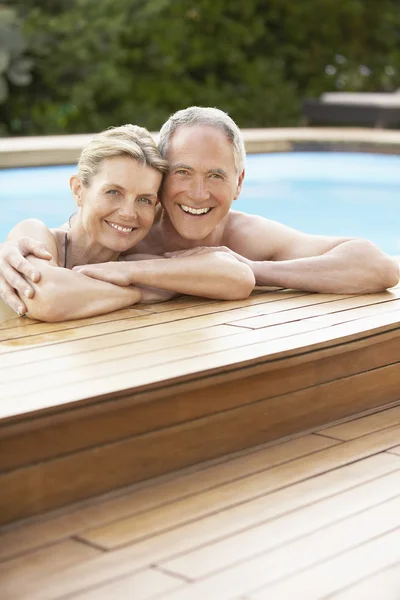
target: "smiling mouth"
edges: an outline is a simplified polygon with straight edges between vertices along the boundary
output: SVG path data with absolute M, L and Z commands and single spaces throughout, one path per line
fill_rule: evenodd
M 110 227 L 119 232 L 127 234 L 132 232 L 132 231 L 137 228 L 128 227 L 124 227 L 115 223 L 109 222 L 110 221 L 105 221 Z
M 207 214 L 213 210 L 213 207 L 201 208 L 194 208 L 189 206 L 183 205 L 178 205 L 181 209 L 181 210 L 187 214 L 193 215 L 196 216 L 201 216 Z

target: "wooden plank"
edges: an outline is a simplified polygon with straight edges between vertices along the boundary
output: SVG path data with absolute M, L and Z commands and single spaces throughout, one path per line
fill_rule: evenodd
M 74 594 L 77 590 L 86 589 L 136 572 L 159 560 L 165 559 L 210 542 L 224 535 L 229 535 L 239 524 L 251 526 L 257 520 L 277 517 L 297 508 L 366 482 L 394 470 L 398 466 L 396 458 L 385 454 L 378 454 L 369 458 L 338 468 L 333 463 L 332 470 L 271 493 L 223 511 L 212 514 L 200 520 L 192 521 L 181 527 L 170 530 L 132 545 L 106 553 L 91 561 L 86 561 L 81 564 L 54 575 L 48 573 L 43 581 L 38 583 L 38 590 L 32 590 L 32 595 L 29 600 L 53 600 L 59 589 L 63 589 L 64 594 Z M 36 544 L 42 536 L 50 535 L 48 530 L 36 529 Z M 81 529 L 87 526 L 87 515 L 84 511 L 80 524 Z M 119 507 L 116 505 L 114 513 L 110 505 L 109 513 L 117 514 Z M 26 533 L 29 541 L 30 531 L 25 527 L 21 531 Z M 275 482 L 278 488 L 281 482 L 276 478 Z M 158 498 L 162 492 L 158 489 L 156 494 Z M 66 523 L 65 535 L 69 532 Z M 253 496 L 259 491 L 255 488 Z M 12 543 L 12 538 L 7 541 Z
M 188 313 L 189 310 L 193 313 L 200 311 L 196 309 L 190 309 L 176 312 L 184 314 L 175 314 L 175 321 L 169 312 L 157 315 L 148 314 L 96 324 L 77 322 L 66 322 L 59 324 L 40 324 L 45 331 L 18 338 L 0 341 L 0 354 L 15 352 L 30 348 L 37 348 L 44 345 L 57 344 L 72 340 L 84 340 L 88 338 L 128 331 L 163 324 L 165 325 L 162 335 L 167 335 L 169 331 L 188 331 L 225 323 L 231 318 L 252 315 L 251 308 L 240 308 L 233 311 L 216 311 L 210 314 L 204 309 L 207 314 L 199 316 Z M 64 327 L 54 331 L 56 325 Z M 47 325 L 48 332 L 44 326 Z
M 182 580 L 150 568 L 132 576 L 128 576 L 101 587 L 97 587 L 91 590 L 81 593 L 77 590 L 76 600 L 108 600 L 113 597 L 120 599 L 127 598 L 133 598 L 137 600 L 148 600 L 157 595 L 181 588 L 184 583 Z M 20 567 L 13 577 L 8 580 L 1 589 L 1 600 L 30 600 L 35 592 L 41 594 L 40 590 L 35 590 L 38 578 L 43 581 L 42 585 L 46 586 L 46 576 L 54 575 L 53 563 L 56 558 L 49 556 L 47 561 L 38 569 L 34 567 L 28 574 L 25 565 L 22 560 Z M 53 590 L 53 598 L 64 597 L 64 590 L 61 585 L 57 590 Z M 55 557 L 58 549 L 54 548 Z M 45 573 L 39 577 L 44 569 Z
M 84 319 L 79 319 L 66 321 L 55 323 L 47 323 L 30 319 L 26 317 L 19 318 L 16 324 L 11 328 L 7 328 L 0 331 L 0 342 L 3 347 L 5 341 L 10 341 L 29 336 L 34 336 L 46 333 L 60 333 L 64 331 L 85 326 L 104 325 L 122 320 L 128 320 L 133 318 L 152 314 L 151 311 L 141 308 L 130 308 Z
M 98 528 L 114 521 L 117 514 L 119 519 L 132 516 L 228 482 L 227 478 L 240 477 L 240 463 L 245 467 L 248 475 L 251 471 L 251 456 L 248 461 L 230 462 L 221 463 L 220 468 L 210 467 L 203 471 L 190 473 L 155 485 L 148 485 L 137 490 L 127 492 L 121 496 L 70 509 L 62 514 L 0 530 L 0 560 L 32 550 L 76 534 L 85 529 Z M 166 556 L 173 554 L 178 539 L 178 550 L 185 539 L 185 547 L 190 548 L 205 541 L 209 541 L 234 531 L 237 523 L 250 527 L 257 521 L 274 517 L 371 480 L 396 471 L 399 467 L 397 458 L 382 453 L 320 475 L 277 492 L 269 492 L 269 497 L 262 496 L 256 500 L 251 499 L 228 510 L 207 517 L 195 524 L 189 524 L 181 528 L 182 535 L 169 540 L 165 546 L 169 551 Z M 282 449 L 289 452 L 291 442 L 276 446 L 276 462 Z M 263 457 L 267 464 L 273 465 L 273 456 Z M 280 456 L 280 460 L 284 459 L 288 460 L 289 456 Z M 143 547 L 143 556 L 149 555 Z M 169 536 L 167 531 L 161 539 Z M 150 547 L 149 554 L 156 549 Z
M 227 315 L 232 313 L 233 318 L 240 318 L 240 311 L 247 307 L 247 311 L 243 312 L 243 316 L 257 313 L 266 309 L 257 306 L 265 307 L 270 303 L 278 305 L 282 304 L 281 300 L 286 303 L 291 302 L 293 306 L 300 305 L 304 302 L 308 303 L 330 301 L 340 297 L 339 296 L 314 294 L 314 299 L 308 300 L 309 294 L 288 291 L 269 294 L 251 299 L 236 301 L 223 301 L 202 304 L 190 303 L 185 307 L 178 306 L 176 310 L 153 313 L 150 305 L 143 305 L 138 308 L 130 308 L 85 319 L 74 320 L 57 323 L 49 323 L 37 322 L 24 318 L 18 319 L 18 324 L 10 329 L 1 331 L 0 336 L 1 347 L 7 341 L 16 340 L 27 335 L 32 336 L 43 336 L 47 334 L 55 334 L 82 327 L 90 327 L 99 326 L 98 331 L 104 331 L 107 324 L 114 323 L 116 328 L 122 324 L 118 322 L 125 320 L 131 321 L 143 316 L 153 315 L 152 321 L 156 324 L 173 322 L 179 320 L 210 315 L 222 312 Z M 146 321 L 140 320 L 139 326 L 145 326 Z M 28 331 L 24 331 L 27 322 L 30 326 Z
M 7 496 L 0 498 L 1 517 L 4 522 L 24 517 L 151 477 L 243 448 L 311 428 L 361 410 L 365 410 L 397 398 L 400 373 L 396 364 L 383 368 L 319 386 L 312 390 L 304 390 L 290 394 L 286 398 L 278 397 L 191 421 L 185 424 L 174 426 L 79 452 L 42 463 L 34 464 L 0 476 L 0 484 L 8 491 Z M 381 377 L 385 377 L 385 388 L 380 385 Z M 179 451 L 183 446 L 186 452 Z M 205 437 L 209 443 L 204 445 Z M 115 464 L 120 465 L 116 471 Z
M 108 550 L 150 536 L 167 528 L 171 528 L 183 523 L 249 499 L 253 497 L 316 475 L 331 469 L 368 456 L 393 446 L 397 443 L 400 432 L 400 425 L 353 441 L 319 451 L 305 458 L 303 457 L 287 463 L 227 484 L 223 487 L 201 493 L 190 499 L 186 499 L 142 514 L 141 519 L 131 518 L 123 519 L 113 524 L 86 532 L 84 539 Z
M 29 412 L 38 408 L 74 401 L 78 395 L 80 399 L 112 393 L 117 390 L 137 388 L 142 385 L 159 384 L 164 381 L 205 372 L 212 372 L 221 367 L 245 365 L 257 358 L 269 361 L 273 358 L 278 358 L 283 346 L 295 348 L 298 344 L 308 346 L 309 351 L 316 344 L 311 343 L 316 339 L 332 344 L 331 338 L 343 332 L 343 325 L 328 328 L 304 334 L 290 335 L 285 338 L 274 340 L 276 333 L 269 330 L 252 331 L 244 333 L 244 337 L 235 336 L 207 343 L 177 348 L 172 357 L 170 352 L 153 353 L 133 361 L 129 358 L 104 364 L 105 374 L 100 378 L 98 368 L 74 369 L 74 382 L 70 383 L 66 376 L 63 381 L 58 374 L 49 374 L 46 379 L 46 387 L 42 390 L 43 381 L 29 380 L 29 387 L 20 390 L 17 383 L 7 387 L 7 397 L 18 397 L 18 402 L 8 402 L 3 408 L 3 418 L 8 418 L 16 413 Z M 369 317 L 351 323 L 351 330 L 347 324 L 344 331 L 348 332 L 356 330 L 365 332 L 364 322 L 369 322 Z M 374 326 L 381 316 L 386 321 L 397 321 L 400 314 L 396 312 L 374 317 Z M 51 390 L 57 389 L 57 401 L 52 400 Z M 298 327 L 306 327 L 306 321 L 298 323 Z M 246 340 L 248 344 L 241 347 L 237 346 Z M 40 391 L 34 391 L 34 386 L 39 387 Z M 49 394 L 43 394 L 47 390 Z
M 347 589 L 333 594 L 329 598 L 333 600 L 376 600 L 379 598 L 386 600 L 399 600 L 400 582 L 400 561 L 383 570 L 374 575 L 356 583 Z
M 337 323 L 376 314 L 376 312 L 388 312 L 392 310 L 398 310 L 400 302 L 400 293 L 387 292 L 383 294 L 373 294 L 365 296 L 359 296 L 332 301 L 327 303 L 305 306 L 288 311 L 257 316 L 250 317 L 236 321 L 232 324 L 236 326 L 255 329 L 276 325 L 284 322 L 288 322 L 325 315 L 329 315 L 333 322 Z
M 0 488 L 8 492 L 0 497 L 0 522 L 5 523 L 85 498 L 170 471 L 238 449 L 237 431 L 242 425 L 233 418 L 219 439 L 221 422 L 211 424 L 207 418 L 198 421 L 137 437 L 45 462 L 39 463 L 2 474 L 0 478 Z M 330 446 L 336 442 L 327 438 L 314 436 L 308 443 L 315 449 Z M 244 445 L 250 446 L 257 442 L 257 438 L 264 437 L 261 432 L 247 430 L 242 427 L 242 433 L 248 441 Z M 207 433 L 216 439 L 205 446 L 204 441 Z M 201 437 L 197 434 L 201 424 Z M 183 454 L 181 448 L 186 448 Z
M 300 590 L 304 598 L 311 600 L 317 596 L 310 594 L 308 586 L 304 594 L 304 588 L 298 580 L 295 585 L 290 585 L 288 577 L 296 572 L 367 542 L 380 535 L 398 546 L 385 551 L 386 559 L 392 562 L 400 558 L 400 528 L 393 533 L 392 530 L 400 524 L 400 498 L 395 498 L 335 524 L 281 547 L 219 572 L 193 584 L 189 587 L 178 590 L 164 596 L 170 600 L 229 600 L 241 594 L 249 594 L 253 590 L 275 581 L 284 580 L 282 586 L 287 592 L 280 595 L 278 586 L 271 586 L 265 598 L 277 600 L 282 598 L 293 599 Z M 326 591 L 325 582 L 310 571 L 315 589 Z M 336 570 L 336 585 L 341 585 L 341 575 Z
M 150 394 L 136 394 L 125 399 L 114 399 L 91 406 L 67 409 L 62 405 L 63 412 L 4 426 L 0 430 L 0 469 L 7 469 L 87 447 L 201 417 L 315 385 L 381 366 L 400 359 L 400 346 L 396 338 L 386 340 L 384 336 L 379 343 L 368 345 L 358 342 L 346 345 L 341 352 L 333 355 L 328 350 L 308 355 L 308 362 L 304 363 L 304 356 L 274 365 L 276 370 L 265 373 L 252 369 L 254 375 L 238 370 L 229 374 L 229 380 L 222 383 L 204 378 L 200 389 L 188 385 L 173 387 L 168 391 L 164 388 Z M 291 371 L 288 378 L 286 368 Z
M 338 496 L 330 497 L 268 522 L 259 521 L 250 529 L 241 530 L 240 523 L 237 523 L 238 532 L 215 542 L 199 548 L 170 560 L 157 563 L 161 568 L 173 573 L 194 580 L 200 579 L 238 563 L 248 560 L 257 555 L 291 542 L 297 538 L 303 537 L 397 496 L 400 489 L 400 470 L 394 473 L 344 492 Z
M 100 551 L 74 540 L 67 540 L 38 551 L 33 554 L 29 554 L 0 564 L 0 582 L 1 596 L 2 600 L 14 598 L 29 597 L 29 592 L 37 585 L 42 585 L 49 573 L 56 575 L 66 569 L 79 565 L 100 555 Z
M 373 432 L 395 424 L 400 423 L 400 406 L 392 408 L 368 416 L 353 420 L 349 422 L 334 426 L 321 429 L 318 433 L 337 439 L 344 441 L 353 439 Z
M 396 455 L 400 456 L 400 446 L 396 446 L 396 447 L 390 449 L 390 453 Z
M 160 572 L 155 569 L 149 569 L 131 576 L 128 576 L 100 587 L 74 595 L 74 600 L 109 600 L 114 597 L 120 600 L 126 599 L 143 600 L 149 600 L 176 589 L 181 589 L 184 585 L 184 581 L 177 579 L 172 576 Z M 30 596 L 28 594 L 25 599 L 30 600 Z
M 60 374 L 64 371 L 73 372 L 79 371 L 93 365 L 99 365 L 100 369 L 107 361 L 117 361 L 135 356 L 140 357 L 146 354 L 157 353 L 161 356 L 165 356 L 164 350 L 173 350 L 179 347 L 235 335 L 240 335 L 240 330 L 224 325 L 217 325 L 211 327 L 154 338 L 145 340 L 139 339 L 136 330 L 119 337 L 119 343 L 112 346 L 102 347 L 99 344 L 90 349 L 86 347 L 84 352 L 73 352 L 65 353 L 67 344 L 63 344 L 63 355 L 56 358 L 52 356 L 53 345 L 45 348 L 47 357 L 39 362 L 36 356 L 34 362 L 24 364 L 24 379 L 27 383 L 39 379 L 49 372 Z M 16 364 L 3 369 L 1 375 L 1 383 L 2 389 L 10 388 L 15 380 L 20 376 L 21 366 L 16 360 Z M 15 359 L 19 356 L 14 352 L 11 356 Z M 103 345 L 109 336 L 103 336 Z
M 357 548 L 353 548 L 340 556 L 333 558 L 328 562 L 315 566 L 301 574 L 286 581 L 249 596 L 253 600 L 285 600 L 292 600 L 294 593 L 303 595 L 308 600 L 318 600 L 352 583 L 392 564 L 400 560 L 400 528 L 367 542 Z M 354 530 L 350 532 L 342 532 L 345 539 L 350 533 L 354 535 Z M 384 521 L 388 522 L 393 515 L 389 515 L 389 519 L 382 514 Z M 387 599 L 382 595 L 378 595 L 377 598 Z

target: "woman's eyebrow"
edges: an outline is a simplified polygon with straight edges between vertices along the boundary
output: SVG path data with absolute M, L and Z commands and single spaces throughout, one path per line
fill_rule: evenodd
M 190 166 L 183 163 L 176 163 L 169 166 L 170 169 L 183 169 L 193 171 L 193 168 Z

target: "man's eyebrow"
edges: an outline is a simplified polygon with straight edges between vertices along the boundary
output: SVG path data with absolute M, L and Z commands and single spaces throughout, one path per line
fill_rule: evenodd
M 225 177 L 227 176 L 227 174 L 223 169 L 219 168 L 213 168 L 215 169 L 211 169 L 207 170 L 207 173 L 210 174 L 219 174 Z

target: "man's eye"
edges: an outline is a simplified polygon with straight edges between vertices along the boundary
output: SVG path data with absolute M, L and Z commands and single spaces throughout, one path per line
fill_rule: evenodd
M 111 189 L 106 191 L 106 194 L 111 195 L 115 195 L 119 194 L 119 191 L 115 189 Z
M 184 169 L 179 169 L 175 171 L 176 174 L 181 175 L 187 175 L 188 173 L 188 171 Z
M 154 204 L 153 203 L 152 199 L 147 197 L 142 197 L 138 199 L 140 200 L 138 201 L 149 204 L 150 205 Z
M 222 175 L 218 173 L 211 173 L 210 176 L 210 178 L 215 179 L 223 179 Z

